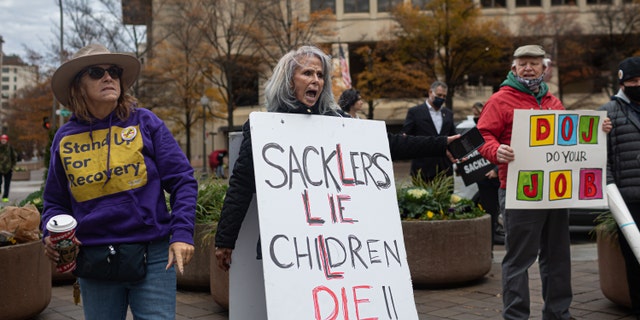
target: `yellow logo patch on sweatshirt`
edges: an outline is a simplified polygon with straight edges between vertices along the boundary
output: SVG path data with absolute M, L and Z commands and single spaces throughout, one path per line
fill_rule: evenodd
M 96 130 L 92 132 L 93 141 L 90 136 L 90 131 L 67 136 L 61 139 L 59 147 L 60 160 L 65 170 L 71 192 L 76 201 L 81 202 L 141 187 L 147 184 L 147 169 L 144 162 L 144 157 L 142 153 L 143 143 L 138 126 L 123 128 L 114 126 L 109 129 Z

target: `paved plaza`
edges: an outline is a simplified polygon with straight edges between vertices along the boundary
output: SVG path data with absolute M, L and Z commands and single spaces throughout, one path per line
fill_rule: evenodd
M 492 269 L 482 280 L 464 286 L 455 288 L 414 290 L 414 297 L 420 319 L 449 319 L 456 320 L 499 319 L 502 307 L 501 292 L 501 273 L 500 262 L 504 254 L 503 246 L 495 246 Z M 572 284 L 574 295 L 571 312 L 575 319 L 592 319 L 603 320 L 626 319 L 633 320 L 627 309 L 617 306 L 604 297 L 600 289 L 596 245 L 583 230 L 572 232 Z M 179 290 L 177 297 L 177 310 L 176 319 L 222 320 L 229 319 L 228 313 L 214 302 L 209 292 Z M 84 319 L 81 305 L 74 305 L 73 300 L 71 283 L 53 286 L 51 300 L 47 308 L 33 320 L 41 320 Z M 15 204 L 40 187 L 42 176 L 42 170 L 32 171 L 31 181 L 13 181 L 11 191 L 9 204 Z M 538 267 L 536 263 L 529 271 L 532 307 L 531 319 L 541 319 L 541 287 Z M 133 319 L 130 314 L 126 319 Z M 242 320 L 256 320 L 254 319 L 238 319 Z
M 447 319 L 456 320 L 499 319 L 502 307 L 501 294 L 501 271 L 499 261 L 504 253 L 499 246 L 494 253 L 494 262 L 490 272 L 481 280 L 463 287 L 433 290 L 414 290 L 415 303 L 419 314 L 419 319 Z M 617 306 L 604 297 L 600 290 L 596 249 L 595 243 L 582 240 L 572 246 L 572 281 L 574 296 L 571 312 L 575 319 L 611 320 L 616 319 L 636 319 L 627 315 L 629 310 Z M 185 319 L 216 320 L 229 319 L 227 312 L 215 303 L 209 293 L 179 290 L 176 319 L 181 320 Z M 35 320 L 84 319 L 81 306 L 73 304 L 71 284 L 53 286 L 51 303 Z M 541 311 L 542 305 L 540 279 L 537 264 L 530 269 L 530 278 L 532 309 L 531 319 L 541 319 Z M 130 315 L 127 319 L 133 319 Z

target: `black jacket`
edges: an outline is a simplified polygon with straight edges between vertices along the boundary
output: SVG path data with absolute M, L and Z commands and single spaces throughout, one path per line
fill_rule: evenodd
M 449 109 L 442 107 L 441 111 L 443 119 L 442 127 L 439 134 L 437 131 L 426 103 L 409 108 L 403 125 L 402 132 L 408 135 L 419 136 L 429 136 L 433 137 L 444 136 L 450 136 L 456 134 L 453 118 L 453 112 Z M 449 177 L 453 174 L 452 165 L 451 161 L 445 155 L 432 155 L 422 156 L 413 160 L 411 166 L 411 175 L 415 177 L 420 169 L 423 176 L 430 179 L 436 176 L 438 172 L 446 170 Z
M 633 111 L 629 101 L 621 90 L 611 101 L 599 108 L 599 110 L 607 111 L 607 115 L 611 120 L 613 127 L 611 131 L 607 136 L 607 184 L 615 183 L 626 203 L 640 203 L 640 120 L 638 112 Z
M 256 191 L 255 179 L 252 155 L 252 148 L 249 121 L 243 125 L 243 140 L 241 144 L 238 157 L 234 165 L 233 173 L 229 180 L 229 188 L 225 197 L 215 238 L 215 247 L 230 248 L 235 248 L 235 244 L 241 226 L 253 196 Z M 392 160 L 402 160 L 431 155 L 446 155 L 447 137 L 418 137 L 397 135 L 388 133 L 388 138 Z M 301 108 L 296 110 L 288 110 L 285 112 L 292 113 L 319 114 L 316 108 Z M 324 115 L 349 117 L 341 109 L 334 112 L 334 113 Z

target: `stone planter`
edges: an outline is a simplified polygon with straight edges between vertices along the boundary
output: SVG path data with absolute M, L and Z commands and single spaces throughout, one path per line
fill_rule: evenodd
M 220 306 L 226 310 L 230 309 L 229 308 L 229 272 L 226 272 L 220 269 L 217 264 L 218 263 L 217 259 L 215 255 L 215 241 L 212 241 L 210 258 L 210 284 L 211 294 L 214 301 Z
M 403 232 L 409 267 L 414 287 L 445 287 L 458 286 L 482 278 L 490 271 L 492 262 L 491 253 L 491 216 L 487 214 L 479 218 L 460 220 L 428 221 L 402 221 Z
M 13 171 L 11 180 L 14 181 L 26 181 L 30 180 L 30 171 L 28 170 L 24 171 Z
M 0 288 L 0 317 L 4 320 L 30 319 L 45 310 L 51 299 L 52 280 L 51 275 L 51 264 L 44 254 L 44 247 L 41 241 L 34 241 L 29 243 L 0 247 Z
M 600 285 L 603 295 L 608 299 L 614 303 L 623 306 L 630 307 L 631 305 L 627 280 L 625 263 L 619 245 L 618 241 L 614 236 L 604 233 L 600 227 L 596 227 L 597 237 L 597 245 L 598 261 Z
M 210 258 L 213 236 L 206 236 L 212 228 L 208 225 L 204 224 L 196 224 L 195 229 L 194 241 L 195 247 L 194 255 L 189 264 L 185 266 L 183 275 L 177 272 L 177 284 L 178 288 L 202 291 L 209 291 L 210 287 Z

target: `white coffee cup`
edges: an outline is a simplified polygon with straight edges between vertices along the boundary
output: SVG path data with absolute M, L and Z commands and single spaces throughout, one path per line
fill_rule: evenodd
M 49 220 L 46 227 L 50 234 L 50 239 L 61 256 L 58 262 L 57 261 L 56 272 L 63 273 L 73 271 L 76 265 L 76 245 L 74 241 L 75 235 L 75 230 L 78 222 L 70 215 L 63 214 L 61 215 L 56 215 Z

